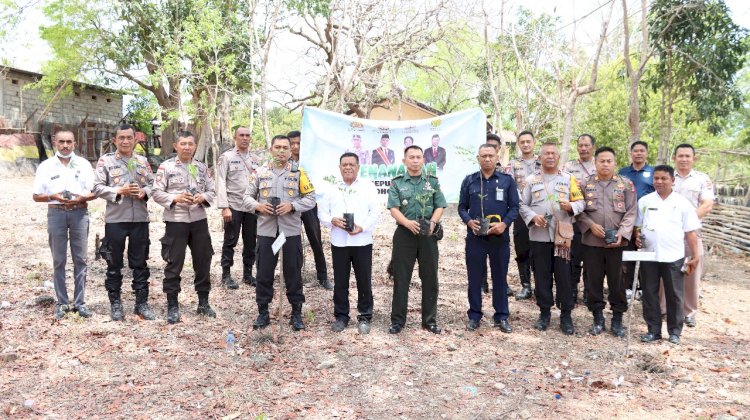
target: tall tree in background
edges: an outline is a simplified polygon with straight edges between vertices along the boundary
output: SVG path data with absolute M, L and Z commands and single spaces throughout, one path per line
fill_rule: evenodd
M 350 112 L 360 117 L 369 117 L 372 110 L 383 96 L 399 99 L 404 90 L 398 79 L 401 67 L 407 63 L 420 64 L 420 53 L 432 46 L 445 35 L 443 22 L 448 17 L 447 0 L 438 0 L 410 3 L 376 0 L 338 0 L 330 3 L 327 8 L 309 7 L 299 9 L 301 25 L 289 30 L 315 47 L 310 50 L 319 81 L 309 95 L 289 99 L 287 104 L 299 106 L 306 104 L 318 106 L 340 112 Z M 319 4 L 313 1 L 301 3 Z
M 251 52 L 248 46 L 246 1 L 238 0 L 169 0 L 160 2 L 140 1 L 116 1 L 52 0 L 45 6 L 45 13 L 52 24 L 41 29 L 42 36 L 53 50 L 53 58 L 44 64 L 42 86 L 58 92 L 72 80 L 87 80 L 93 75 L 100 84 L 113 85 L 125 80 L 153 94 L 162 109 L 162 119 L 167 124 L 162 137 L 162 156 L 171 153 L 185 94 L 193 98 L 195 107 L 199 112 L 196 123 L 200 133 L 198 141 L 211 141 L 202 128 L 210 125 L 220 91 L 239 89 L 253 78 L 248 69 L 246 55 Z M 204 158 L 208 149 L 204 144 L 199 158 Z
M 600 32 L 595 51 L 591 56 L 581 60 L 583 56 L 582 51 L 577 47 L 574 29 L 569 48 L 562 48 L 559 44 L 550 42 L 545 46 L 544 53 L 548 58 L 546 65 L 550 67 L 557 85 L 556 92 L 551 93 L 542 88 L 540 84 L 529 70 L 528 63 L 524 62 L 518 47 L 515 36 L 512 37 L 514 50 L 527 79 L 537 94 L 551 106 L 558 108 L 561 114 L 561 124 L 562 131 L 560 135 L 561 149 L 561 163 L 567 162 L 573 130 L 575 110 L 577 103 L 582 96 L 594 92 L 599 70 L 599 62 L 604 44 L 607 38 L 607 31 L 614 4 L 614 0 L 604 4 L 605 9 Z
M 650 81 L 654 89 L 662 89 L 660 118 L 661 126 L 657 162 L 662 163 L 668 161 L 672 129 L 672 115 L 675 102 L 688 101 L 695 105 L 694 121 L 709 121 L 712 132 L 719 132 L 726 116 L 741 105 L 741 95 L 735 85 L 735 75 L 743 67 L 748 49 L 747 31 L 741 28 L 732 21 L 727 8 L 722 0 L 654 0 L 649 13 L 651 43 L 658 58 L 657 69 Z
M 630 21 L 627 4 L 627 0 L 622 0 L 623 20 L 623 55 L 626 71 L 628 90 L 628 115 L 627 120 L 630 132 L 628 144 L 630 145 L 637 141 L 640 141 L 642 136 L 640 99 L 639 92 L 640 83 L 645 73 L 647 65 L 653 53 L 649 45 L 649 39 L 647 13 L 647 0 L 641 0 L 640 45 L 639 49 L 635 52 L 631 53 L 630 44 L 631 40 Z M 637 60 L 635 66 L 632 61 L 634 57 Z

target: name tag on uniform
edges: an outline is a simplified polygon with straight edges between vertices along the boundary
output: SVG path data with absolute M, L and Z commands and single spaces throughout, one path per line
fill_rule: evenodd
M 504 189 L 500 188 L 496 188 L 496 201 L 504 201 Z

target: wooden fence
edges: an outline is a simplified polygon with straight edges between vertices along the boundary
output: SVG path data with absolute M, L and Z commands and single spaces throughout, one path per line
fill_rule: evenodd
M 743 254 L 750 255 L 750 207 L 722 204 L 716 204 L 713 209 L 703 221 L 702 233 L 704 241 L 709 245 L 718 245 L 723 248 Z

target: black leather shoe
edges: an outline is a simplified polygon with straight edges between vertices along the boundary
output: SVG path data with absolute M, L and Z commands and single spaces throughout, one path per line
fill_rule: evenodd
M 506 296 L 509 297 L 515 296 L 514 295 L 515 293 L 513 289 L 509 286 L 507 286 L 506 291 Z
M 696 326 L 697 324 L 695 318 L 696 317 L 690 316 L 684 318 L 684 324 L 687 326 L 692 328 Z
M 674 334 L 670 334 L 668 339 L 669 343 L 676 345 L 679 345 L 680 343 L 680 338 L 679 336 Z
M 318 279 L 318 281 L 321 286 L 322 287 L 327 290 L 333 290 L 333 284 L 332 286 L 327 278 L 323 278 L 325 279 Z
M 57 304 L 56 306 L 55 313 L 55 318 L 59 320 L 65 317 L 66 313 L 70 311 L 70 309 L 68 305 L 61 304 Z
M 347 325 L 347 322 L 343 319 L 337 319 L 332 326 L 332 330 L 335 332 L 341 332 L 346 329 Z
M 508 320 L 509 319 L 502 319 L 494 322 L 494 327 L 499 328 L 502 332 L 506 333 L 510 333 L 512 332 L 512 328 Z
M 255 287 L 257 283 L 255 277 L 251 275 L 249 275 L 244 277 L 243 278 L 243 282 L 248 285 L 252 287 Z
M 532 289 L 528 286 L 523 284 L 523 288 L 517 293 L 516 292 L 515 299 L 518 300 L 526 300 L 532 297 Z
M 432 324 L 428 325 L 423 323 L 422 328 L 434 334 L 441 334 L 442 330 L 441 329 L 437 324 Z
M 468 323 L 467 324 L 467 330 L 470 331 L 475 331 L 479 328 L 480 324 L 480 322 L 479 320 L 469 319 Z
M 606 330 L 605 325 L 605 319 L 603 315 L 602 311 L 595 311 L 593 315 L 594 317 L 593 323 L 590 329 L 590 334 L 595 336 L 600 334 Z
M 648 332 L 650 333 L 645 334 L 641 336 L 641 341 L 647 343 L 656 341 L 662 339 L 661 335 L 656 333 Z
M 399 324 L 392 324 L 389 329 L 388 332 L 390 334 L 396 334 L 400 333 L 403 329 L 403 325 Z

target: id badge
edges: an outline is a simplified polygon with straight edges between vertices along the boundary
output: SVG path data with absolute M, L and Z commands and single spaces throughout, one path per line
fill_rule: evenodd
M 498 188 L 496 188 L 496 201 L 504 201 L 504 189 Z

